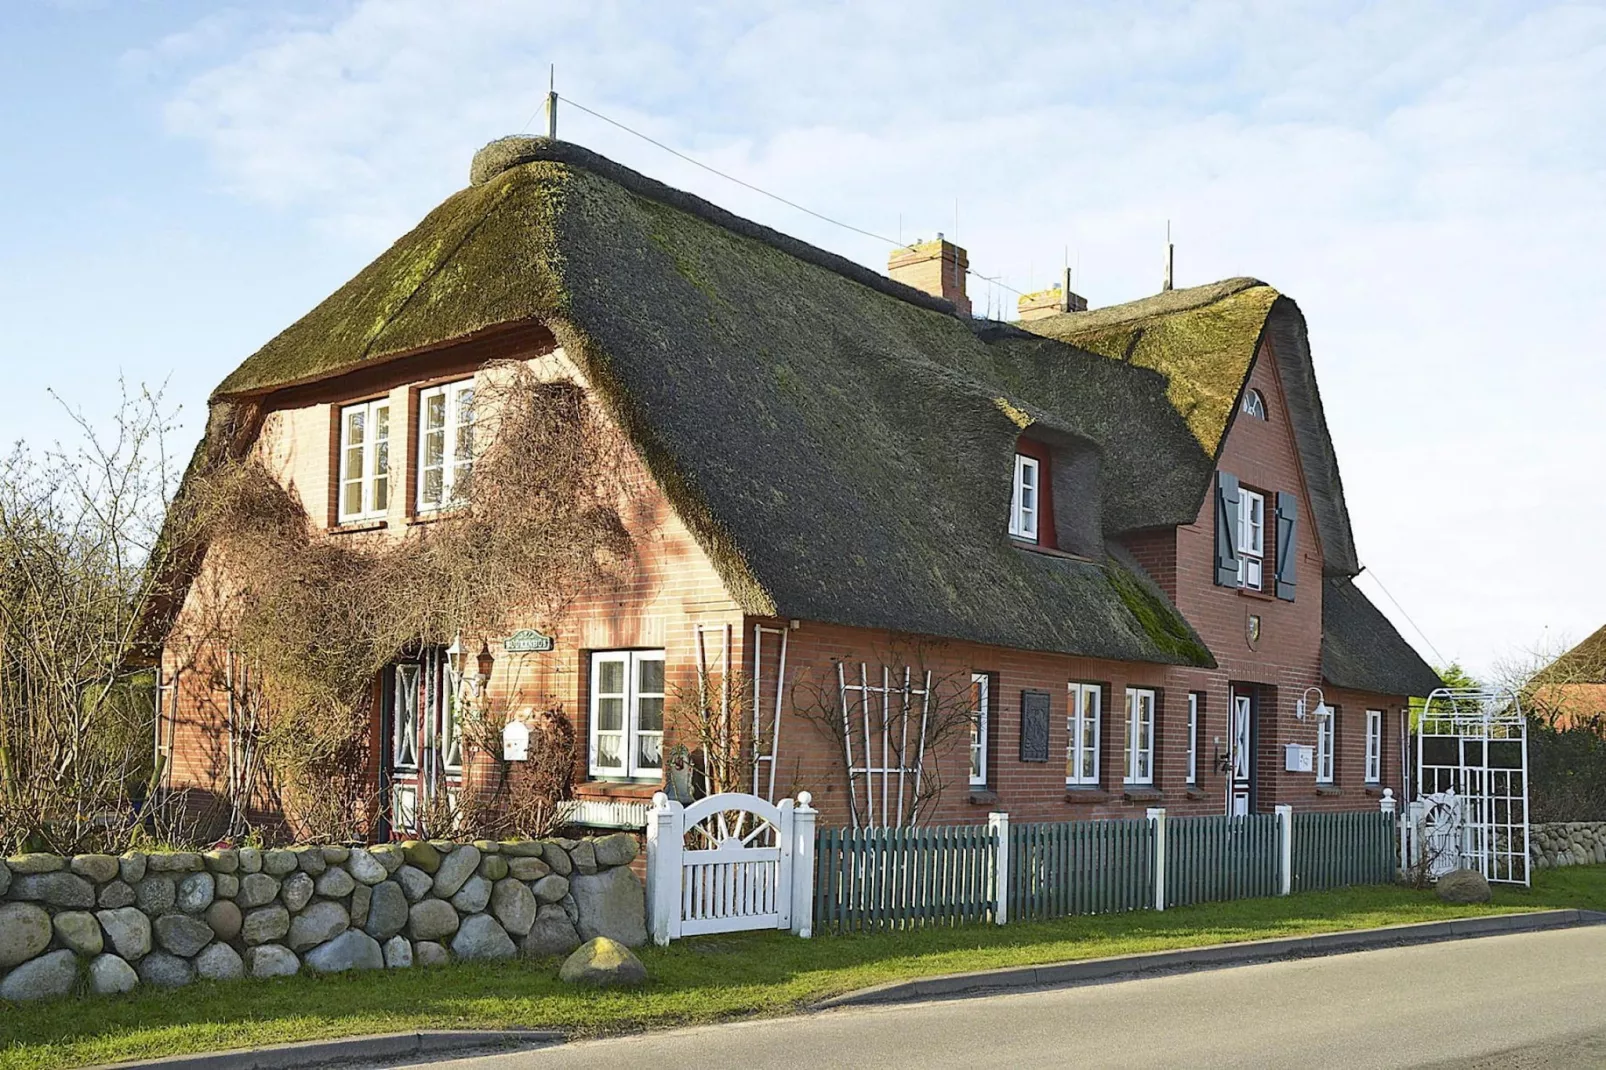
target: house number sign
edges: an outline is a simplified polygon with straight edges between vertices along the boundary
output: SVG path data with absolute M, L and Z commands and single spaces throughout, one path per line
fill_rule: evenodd
M 1047 691 L 1024 690 L 1021 694 L 1021 731 L 1019 757 L 1021 762 L 1047 762 L 1049 758 L 1049 721 L 1052 699 Z
M 551 652 L 554 648 L 554 639 L 534 629 L 522 629 L 515 632 L 504 641 L 504 650 L 511 653 Z

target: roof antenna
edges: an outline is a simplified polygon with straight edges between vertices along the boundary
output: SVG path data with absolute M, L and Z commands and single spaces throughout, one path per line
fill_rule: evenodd
M 549 68 L 549 91 L 546 98 L 546 110 L 547 125 L 546 138 L 556 141 L 557 137 L 557 117 L 558 95 L 555 91 L 555 62 Z
M 1162 290 L 1169 291 L 1173 289 L 1174 255 L 1174 246 L 1171 240 L 1171 224 L 1168 218 L 1166 226 L 1166 254 L 1163 285 Z

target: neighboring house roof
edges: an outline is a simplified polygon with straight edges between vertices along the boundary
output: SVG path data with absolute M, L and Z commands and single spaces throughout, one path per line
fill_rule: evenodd
M 1015 436 L 1032 421 L 1093 442 L 1102 453 L 1106 532 L 1194 520 L 1213 463 L 1167 398 L 1165 379 L 1001 324 L 978 328 L 944 302 L 645 178 L 571 144 L 518 138 L 477 157 L 476 184 L 454 195 L 340 290 L 242 364 L 213 395 L 221 402 L 325 377 L 517 321 L 541 321 L 577 362 L 747 612 L 967 639 L 1005 646 L 1125 660 L 1212 666 L 1215 662 L 1195 632 L 1130 557 L 1115 548 L 1104 563 L 1023 551 L 1005 539 Z
M 1550 684 L 1606 684 L 1606 626 L 1604 626 L 1563 654 L 1536 675 L 1535 682 Z
M 1323 678 L 1334 686 L 1389 695 L 1424 697 L 1444 684 L 1437 675 L 1350 578 L 1328 577 L 1323 585 L 1323 635 L 1321 653 Z

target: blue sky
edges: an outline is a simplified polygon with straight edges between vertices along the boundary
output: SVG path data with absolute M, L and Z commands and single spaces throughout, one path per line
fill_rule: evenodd
M 172 0 L 0 0 L 0 359 L 11 404 L 0 418 L 0 441 L 44 442 L 72 433 L 50 390 L 97 418 L 114 407 L 118 379 L 168 386 L 186 451 L 199 429 L 208 390 L 242 359 L 336 287 L 465 180 L 473 149 L 530 122 L 556 62 L 559 92 L 763 187 L 862 228 L 906 240 L 943 230 L 969 248 L 972 266 L 1019 289 L 1049 284 L 1067 255 L 1094 307 L 1156 291 L 1167 219 L 1175 232 L 1179 286 L 1247 273 L 1274 283 L 1305 309 L 1369 592 L 1396 619 L 1379 577 L 1431 641 L 1404 627 L 1426 655 L 1487 668 L 1526 649 L 1582 637 L 1605 621 L 1606 393 L 1601 265 L 1606 234 L 1606 5 L 1521 3 L 1020 3 L 1000 13 L 972 3 L 571 4 L 513 0 L 201 3 Z M 559 134 L 733 209 L 881 269 L 887 246 L 785 209 L 569 108 Z M 972 287 L 979 310 L 1013 301 L 1012 293 Z

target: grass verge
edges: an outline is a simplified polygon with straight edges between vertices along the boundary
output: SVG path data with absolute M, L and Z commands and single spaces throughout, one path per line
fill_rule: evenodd
M 1493 904 L 1454 907 L 1429 894 L 1389 885 L 1146 912 L 1017 924 L 799 940 L 778 932 L 695 938 L 641 952 L 653 981 L 637 993 L 576 991 L 556 981 L 556 960 L 228 983 L 200 983 L 176 993 L 145 992 L 116 997 L 0 1006 L 0 1069 L 39 1070 L 340 1036 L 437 1028 L 555 1028 L 580 1036 L 789 1013 L 822 998 L 874 984 L 939 974 L 1501 913 L 1571 907 L 1606 911 L 1606 866 L 1542 871 L 1531 890 L 1498 889 Z

